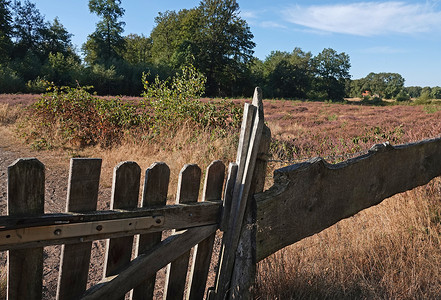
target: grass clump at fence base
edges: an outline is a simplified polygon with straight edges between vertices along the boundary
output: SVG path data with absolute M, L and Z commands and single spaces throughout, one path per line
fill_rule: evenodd
M 173 138 L 174 134 L 185 124 L 197 131 L 207 131 L 216 136 L 221 136 L 234 131 L 239 127 L 242 114 L 241 108 L 231 102 L 222 101 L 212 102 L 202 102 L 198 100 L 204 90 L 205 78 L 191 66 L 187 66 L 171 80 L 161 81 L 157 77 L 153 84 L 149 84 L 144 75 L 143 80 L 145 89 L 144 96 L 141 100 L 133 101 L 127 101 L 116 98 L 110 99 L 96 96 L 90 93 L 86 87 L 69 88 L 49 85 L 46 93 L 41 96 L 39 100 L 28 108 L 26 116 L 22 121 L 20 127 L 20 134 L 37 149 L 54 148 L 75 148 L 79 149 L 89 146 L 99 146 L 105 148 L 116 146 L 124 142 L 134 142 L 155 141 Z

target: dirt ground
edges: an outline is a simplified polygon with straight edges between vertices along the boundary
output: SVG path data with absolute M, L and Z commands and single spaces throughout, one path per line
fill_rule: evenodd
M 67 188 L 69 164 L 69 159 L 62 155 L 52 155 L 58 153 L 46 153 L 33 151 L 24 145 L 20 145 L 8 135 L 0 134 L 0 186 L 1 190 L 0 197 L 0 215 L 7 215 L 7 168 L 17 159 L 24 157 L 37 157 L 45 166 L 46 187 L 45 190 L 45 213 L 61 212 L 65 211 L 65 204 L 67 192 Z M 43 293 L 43 299 L 54 299 L 56 295 L 57 284 L 57 280 L 59 273 L 59 267 L 61 246 L 52 246 L 44 248 Z M 105 241 L 97 241 L 93 243 L 91 259 L 89 285 L 99 281 L 101 277 L 104 259 Z M 98 209 L 104 209 L 109 208 L 111 192 L 111 188 L 107 187 L 100 187 Z M 1 252 L 0 257 L 0 267 L 6 270 L 6 252 Z

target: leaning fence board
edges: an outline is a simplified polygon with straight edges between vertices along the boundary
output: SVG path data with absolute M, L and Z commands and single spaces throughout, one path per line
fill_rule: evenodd
M 234 299 L 251 299 L 253 295 L 253 286 L 255 281 L 256 269 L 256 209 L 254 201 L 254 194 L 259 193 L 263 191 L 265 182 L 269 148 L 271 140 L 271 132 L 269 128 L 264 126 L 259 148 L 259 154 L 257 158 L 251 186 L 248 198 L 247 208 L 242 226 L 241 234 L 236 253 L 232 277 L 231 284 L 231 297 Z
M 36 159 L 20 159 L 15 161 L 12 165 L 8 167 L 8 214 L 12 216 L 30 216 L 44 213 L 44 206 L 45 176 L 44 165 Z M 22 299 L 40 299 L 42 296 L 43 254 L 43 247 L 19 250 L 10 250 L 8 253 L 8 267 L 7 296 L 9 300 Z
M 349 217 L 364 209 L 377 204 L 383 200 L 393 195 L 425 184 L 435 177 L 441 175 L 441 138 L 437 138 L 393 147 L 387 143 L 376 145 L 366 154 L 335 165 L 328 164 L 325 160 L 318 158 L 302 163 L 276 170 L 274 174 L 274 185 L 269 190 L 255 196 L 257 203 L 257 257 L 258 261 L 286 246 L 321 231 L 342 219 Z
M 114 169 L 113 178 L 112 194 L 110 206 L 111 209 L 127 209 L 137 207 L 139 194 L 141 170 L 137 163 L 129 161 L 118 164 Z M 107 240 L 106 251 L 103 274 L 103 278 L 117 274 L 122 270 L 124 266 L 130 262 L 132 253 L 133 236 L 114 238 Z
M 142 200 L 142 207 L 161 206 L 166 205 L 168 188 L 169 184 L 170 170 L 166 163 L 161 162 L 159 163 L 155 163 L 146 170 Z M 142 300 L 153 299 L 156 276 L 156 272 L 138 286 L 133 289 L 132 300 Z M 145 234 L 139 236 L 137 252 L 138 250 L 138 255 L 145 253 L 161 242 L 162 232 L 157 232 L 155 233 Z
M 78 243 L 81 239 L 83 242 L 109 238 L 156 232 L 178 228 L 188 228 L 206 225 L 216 224 L 220 217 L 222 204 L 219 200 L 215 202 L 205 202 L 171 205 L 163 207 L 144 208 L 125 210 L 100 211 L 81 213 L 71 213 L 49 214 L 31 217 L 0 216 L 0 251 L 11 249 L 20 249 L 41 246 Z M 63 232 L 63 228 L 73 226 L 96 228 L 100 224 L 104 229 L 89 235 L 84 235 L 84 230 L 75 230 L 76 234 L 72 237 L 62 238 L 56 234 L 58 228 Z M 149 224 L 149 227 L 140 229 L 135 226 L 137 220 L 152 218 L 155 224 Z M 110 226 L 115 230 L 110 233 L 102 233 L 109 223 L 116 224 Z M 15 242 L 10 239 L 19 232 L 21 240 Z M 46 238 L 33 241 L 36 232 Z M 127 227 L 136 227 L 131 229 Z
M 262 94 L 260 88 L 256 88 L 253 97 L 253 106 L 255 115 L 249 139 L 249 146 L 247 151 L 241 151 L 242 154 L 246 152 L 246 156 L 240 156 L 239 166 L 234 190 L 229 223 L 225 234 L 221 260 L 218 273 L 220 272 L 216 288 L 216 299 L 222 299 L 229 296 L 228 295 L 231 290 L 230 286 L 235 254 L 239 240 L 242 225 L 247 203 L 248 195 L 254 170 L 264 123 L 263 120 L 263 109 L 258 106 L 262 106 Z M 245 132 L 250 129 L 241 130 L 241 139 L 246 137 Z M 243 169 L 241 167 L 243 159 L 246 159 Z M 238 160 L 239 158 L 239 150 L 238 152 Z
M 190 249 L 186 252 L 185 252 L 170 264 L 168 265 L 164 290 L 164 299 L 181 299 L 184 297 L 186 278 L 190 256 Z M 178 188 L 176 199 L 176 203 L 190 203 L 198 201 L 199 188 L 200 186 L 201 170 L 196 164 L 187 164 L 182 169 L 179 175 Z
M 215 237 L 215 233 L 214 233 L 196 246 L 193 253 L 193 261 L 191 269 L 189 287 L 187 290 L 187 299 L 203 299 L 207 280 Z M 221 198 L 225 173 L 225 165 L 220 161 L 213 161 L 207 168 L 206 176 L 204 186 L 203 201 L 208 201 Z
M 193 246 L 206 238 L 216 231 L 218 225 L 210 225 L 186 230 L 175 234 L 166 239 L 146 253 L 142 254 L 130 262 L 128 266 L 117 275 L 105 279 L 100 283 L 89 289 L 81 300 L 99 300 L 103 299 L 108 300 L 117 299 L 123 295 L 128 291 L 138 285 L 143 281 L 145 276 L 151 276 L 170 262 L 175 260 L 184 253 L 188 252 Z M 139 276 L 140 272 L 144 276 Z
M 66 211 L 75 212 L 91 211 L 96 210 L 101 166 L 101 159 L 92 159 L 76 158 L 71 160 L 69 177 L 68 194 L 66 206 Z M 57 299 L 77 299 L 82 295 L 86 288 L 91 252 L 91 242 L 84 242 L 82 243 L 63 245 L 61 256 L 61 262 L 57 293 Z

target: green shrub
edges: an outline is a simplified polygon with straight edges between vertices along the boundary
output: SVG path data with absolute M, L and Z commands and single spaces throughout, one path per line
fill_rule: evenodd
M 198 99 L 204 94 L 206 80 L 205 76 L 196 70 L 191 64 L 181 69 L 181 73 L 177 73 L 176 76 L 168 80 L 161 81 L 157 75 L 153 83 L 149 83 L 146 78 L 149 75 L 144 73 L 142 78 L 144 85 L 145 92 L 143 94 L 144 99 L 143 103 L 151 112 L 153 119 L 152 127 L 156 130 L 161 130 L 161 128 L 166 128 L 170 129 L 181 126 L 183 122 L 190 122 L 201 127 L 208 128 L 226 129 L 230 127 L 236 128 L 240 126 L 240 122 L 242 115 L 242 109 L 230 101 L 221 100 L 216 102 L 203 102 Z
M 396 100 L 400 102 L 405 101 L 409 101 L 410 99 L 409 93 L 408 95 L 404 90 L 402 90 L 397 94 L 396 99 Z
M 424 105 L 432 103 L 430 93 L 429 91 L 423 91 L 420 96 L 414 102 L 415 105 Z
M 29 108 L 26 128 L 32 128 L 31 132 L 25 134 L 27 138 L 33 141 L 37 148 L 44 148 L 48 145 L 61 146 L 67 144 L 81 146 L 79 147 L 94 145 L 109 146 L 119 142 L 124 135 L 125 131 L 141 126 L 145 121 L 143 118 L 143 114 L 138 112 L 136 106 L 127 102 L 122 102 L 119 98 L 111 99 L 106 99 L 97 97 L 90 94 L 85 87 L 69 88 L 71 87 L 57 87 L 50 84 L 47 93 L 43 94 L 40 99 Z
M 9 67 L 5 65 L 0 64 L 0 93 L 15 93 L 23 90 L 25 85 L 23 81 L 17 73 L 17 72 L 13 70 Z
M 177 130 L 185 124 L 192 125 L 195 129 L 209 130 L 213 136 L 225 135 L 233 130 L 238 132 L 242 116 L 242 109 L 233 103 L 222 100 L 211 102 L 204 102 L 197 100 L 204 92 L 205 79 L 193 66 L 182 68 L 182 72 L 170 80 L 162 81 L 156 78 L 153 84 L 149 84 L 144 73 L 143 80 L 145 88 L 144 98 L 139 102 L 133 102 L 123 101 L 118 98 L 107 99 L 95 96 L 88 92 L 89 87 L 60 87 L 47 83 L 47 92 L 35 103 L 28 108 L 26 117 L 21 124 L 20 129 L 22 135 L 36 149 L 47 149 L 57 147 L 81 147 L 97 145 L 104 147 L 110 147 L 121 142 L 126 137 L 136 142 L 151 139 L 159 136 L 167 139 L 172 138 Z

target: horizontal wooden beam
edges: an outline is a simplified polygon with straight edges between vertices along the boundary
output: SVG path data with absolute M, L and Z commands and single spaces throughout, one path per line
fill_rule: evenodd
M 274 185 L 268 190 L 255 196 L 257 208 L 257 262 L 282 248 L 321 231 L 341 220 L 379 203 L 392 195 L 412 189 L 418 186 L 426 184 L 433 178 L 441 175 L 441 138 L 437 138 L 404 145 L 392 146 L 386 143 L 373 146 L 366 154 L 335 165 L 329 164 L 321 158 L 317 158 L 298 164 L 279 169 L 274 172 Z
M 77 243 L 109 238 L 156 232 L 170 229 L 198 227 L 198 226 L 219 224 L 222 203 L 218 201 L 207 201 L 190 204 L 180 204 L 154 208 L 139 208 L 131 210 L 119 210 L 97 211 L 82 213 L 66 213 L 48 214 L 32 217 L 14 217 L 4 216 L 0 217 L 0 251 L 14 249 L 21 249 L 30 247 Z
M 105 278 L 99 283 L 88 290 L 81 300 L 104 299 L 118 299 L 123 296 L 129 291 L 140 284 L 144 280 L 154 274 L 159 270 L 185 253 L 195 245 L 202 241 L 216 231 L 217 226 L 202 226 L 204 227 L 193 228 L 179 232 L 169 237 L 156 246 L 151 250 L 146 253 L 140 255 L 129 263 L 128 266 L 117 275 L 112 276 Z

